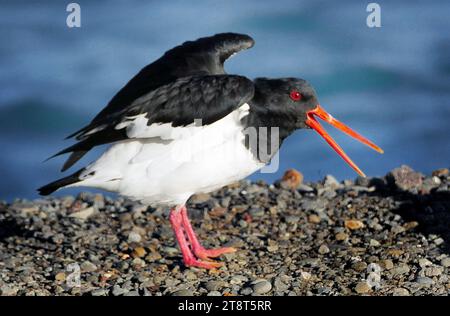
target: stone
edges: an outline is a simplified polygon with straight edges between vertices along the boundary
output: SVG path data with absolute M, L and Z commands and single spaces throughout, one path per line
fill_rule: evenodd
M 224 285 L 225 285 L 223 281 L 216 281 L 212 280 L 205 283 L 204 286 L 209 292 L 216 291 L 217 291 L 224 287 Z
M 303 175 L 298 171 L 294 169 L 288 169 L 284 174 L 281 180 L 281 183 L 282 187 L 288 188 L 293 190 L 297 189 L 300 184 L 302 183 L 303 179 Z
M 252 294 L 253 292 L 252 288 L 250 287 L 243 287 L 245 288 L 241 289 L 240 294 L 245 296 L 248 295 Z
M 410 272 L 410 268 L 407 264 L 403 263 L 396 267 L 395 267 L 390 271 L 393 276 L 398 276 L 402 275 L 407 274 Z
M 265 280 L 259 280 L 253 284 L 253 290 L 255 294 L 265 294 L 271 291 L 272 287 L 272 285 L 269 281 Z
M 189 198 L 189 203 L 195 204 L 199 204 L 206 203 L 211 197 L 211 195 L 206 193 L 198 193 L 193 195 L 192 195 L 190 199 Z
M 348 237 L 348 234 L 341 232 L 337 233 L 335 236 L 336 240 L 340 241 L 344 241 L 344 240 L 348 239 L 349 235 Z
M 108 290 L 106 289 L 95 289 L 97 290 L 93 290 L 91 293 L 92 296 L 106 296 L 108 294 Z
M 393 291 L 393 296 L 409 296 L 410 294 L 410 293 L 407 289 L 403 288 L 395 288 Z
M 80 266 L 81 272 L 93 272 L 97 270 L 97 266 L 91 262 L 89 261 L 84 261 Z
M 380 246 L 380 242 L 378 242 L 378 241 L 374 239 L 370 239 L 369 244 L 369 245 L 373 247 L 377 247 Z
M 386 177 L 388 181 L 393 184 L 399 189 L 405 191 L 409 191 L 413 189 L 418 189 L 422 185 L 423 181 L 423 174 L 416 172 L 408 166 L 402 164 L 402 166 L 391 171 Z
M 440 168 L 442 169 L 438 169 L 432 172 L 432 176 L 440 177 L 444 177 L 449 175 L 449 169 L 445 168 Z
M 95 211 L 94 207 L 89 207 L 81 210 L 70 214 L 69 217 L 76 218 L 81 220 L 85 220 L 87 219 L 95 213 Z
M 327 245 L 323 244 L 319 247 L 318 252 L 321 254 L 326 254 L 330 252 L 330 251 Z
M 425 275 L 429 277 L 438 276 L 442 274 L 444 270 L 444 267 L 440 266 L 429 266 L 431 267 L 426 267 L 424 273 L 425 271 Z
M 186 289 L 181 289 L 183 290 L 179 290 L 172 293 L 172 296 L 193 296 L 193 291 Z
M 142 238 L 140 234 L 134 231 L 131 231 L 128 236 L 128 242 L 130 243 L 132 242 L 137 243 L 141 242 Z
M 440 237 L 437 238 L 433 240 L 433 241 L 435 245 L 439 245 L 438 246 L 443 244 L 444 243 L 444 239 Z
M 418 263 L 421 268 L 428 267 L 426 266 L 431 266 L 432 264 L 433 263 L 429 260 L 425 258 L 420 258 L 422 259 L 419 259 Z
M 0 292 L 2 296 L 16 296 L 17 293 L 19 289 L 16 287 L 8 285 L 4 285 L 0 287 Z
M 132 255 L 134 257 L 144 257 L 146 254 L 146 250 L 142 247 L 137 247 L 133 250 Z
M 334 176 L 330 175 L 326 175 L 323 181 L 324 186 L 326 187 L 337 188 L 341 186 L 341 185 L 337 179 Z
M 444 267 L 450 267 L 450 257 L 445 257 L 447 258 L 443 258 L 440 262 L 440 264 Z
M 320 223 L 321 219 L 318 215 L 312 214 L 308 216 L 308 221 L 311 223 L 317 224 Z
M 380 261 L 380 266 L 385 269 L 387 270 L 391 270 L 394 266 L 393 262 L 391 261 L 393 260 L 388 259 Z
M 55 280 L 58 281 L 65 281 L 66 279 L 66 274 L 64 272 L 60 272 L 55 275 Z
M 287 215 L 289 216 L 285 216 L 285 222 L 289 224 L 293 224 L 299 222 L 300 218 L 299 216 L 295 215 Z
M 114 296 L 118 296 L 123 295 L 126 291 L 119 286 L 118 285 L 114 285 L 112 292 L 112 293 Z
M 364 227 L 364 223 L 362 221 L 358 220 L 346 220 L 345 223 L 345 227 L 351 230 L 356 230 L 360 229 Z
M 312 276 L 311 273 L 310 273 L 306 271 L 301 271 L 300 274 L 301 279 L 304 281 L 308 281 L 310 280 Z
M 421 285 L 426 286 L 433 285 L 434 283 L 434 282 L 431 278 L 427 277 L 418 277 L 415 282 Z
M 368 293 L 371 289 L 367 282 L 363 281 L 364 282 L 359 282 L 355 287 L 355 291 L 359 294 L 364 294 Z

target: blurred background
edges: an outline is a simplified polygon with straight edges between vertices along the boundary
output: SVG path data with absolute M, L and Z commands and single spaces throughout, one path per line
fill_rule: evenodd
M 70 144 L 63 138 L 88 122 L 132 76 L 167 50 L 187 40 L 228 31 L 250 34 L 256 41 L 256 45 L 227 62 L 226 71 L 254 78 L 259 76 L 278 77 L 292 76 L 307 79 L 317 90 L 321 105 L 336 117 L 375 142 L 386 151 L 382 156 L 335 130 L 327 128 L 349 155 L 368 176 L 379 176 L 404 163 L 424 173 L 449 165 L 450 151 L 450 1 L 377 1 L 381 7 L 381 28 L 369 28 L 366 24 L 368 1 L 143 1 L 77 1 L 81 7 L 81 28 L 68 28 L 66 22 L 68 1 L 3 1 L 0 8 L 0 199 L 37 198 L 36 188 L 61 176 L 59 170 L 66 157 L 61 157 L 42 163 L 46 158 Z M 330 173 L 339 179 L 356 178 L 354 171 L 313 131 L 299 131 L 289 138 L 281 149 L 279 172 L 274 174 L 255 173 L 251 178 L 271 182 L 280 177 L 286 168 L 296 168 L 304 174 L 307 181 L 317 180 Z M 95 159 L 99 153 L 96 149 L 80 162 L 85 164 Z M 55 194 L 66 195 L 78 192 L 72 188 Z

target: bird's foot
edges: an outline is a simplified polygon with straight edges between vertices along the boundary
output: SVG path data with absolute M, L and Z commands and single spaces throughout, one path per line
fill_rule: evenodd
M 186 266 L 203 268 L 208 269 L 220 268 L 224 264 L 210 260 L 223 254 L 235 252 L 237 250 L 231 247 L 227 247 L 212 249 L 205 249 L 198 240 L 187 215 L 187 210 L 185 206 L 181 206 L 171 210 L 169 218 L 181 250 L 183 256 L 183 260 Z
M 237 249 L 232 247 L 226 247 L 210 249 L 205 249 L 205 248 L 201 246 L 199 247 L 194 247 L 193 251 L 195 255 L 196 256 L 201 259 L 207 260 L 211 258 L 215 258 L 223 254 L 233 253 L 237 251 Z
M 188 267 L 195 267 L 207 269 L 214 269 L 219 268 L 223 266 L 223 263 L 208 260 L 204 260 L 198 259 L 194 257 L 190 257 L 188 258 L 184 258 L 184 264 Z

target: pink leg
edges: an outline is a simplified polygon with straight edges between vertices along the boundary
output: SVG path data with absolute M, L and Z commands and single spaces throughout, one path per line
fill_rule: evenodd
M 189 247 L 188 241 L 187 241 L 183 227 L 183 223 L 181 214 L 181 210 L 179 208 L 175 208 L 170 211 L 169 219 L 177 240 L 181 250 L 184 262 L 186 266 L 192 266 L 209 269 L 217 268 L 221 266 L 221 264 L 216 262 L 208 262 L 202 261 L 196 258 Z
M 206 260 L 217 257 L 223 254 L 235 252 L 237 249 L 230 247 L 226 247 L 214 249 L 205 249 L 200 243 L 195 233 L 188 217 L 187 210 L 186 206 L 182 206 L 180 210 L 182 220 L 182 224 L 192 248 L 193 252 L 198 258 Z

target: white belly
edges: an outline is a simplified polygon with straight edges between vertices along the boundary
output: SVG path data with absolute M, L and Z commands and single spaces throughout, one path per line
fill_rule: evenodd
M 84 174 L 95 171 L 94 176 L 88 176 L 79 185 L 90 186 L 112 191 L 147 204 L 165 204 L 172 205 L 185 203 L 192 194 L 202 192 L 209 192 L 246 177 L 261 168 L 264 164 L 255 159 L 251 152 L 245 147 L 243 129 L 240 120 L 242 115 L 238 110 L 213 124 L 195 128 L 187 133 L 170 141 L 164 140 L 157 142 L 152 139 L 139 139 L 126 141 L 115 144 L 109 149 L 95 162 L 89 166 Z

